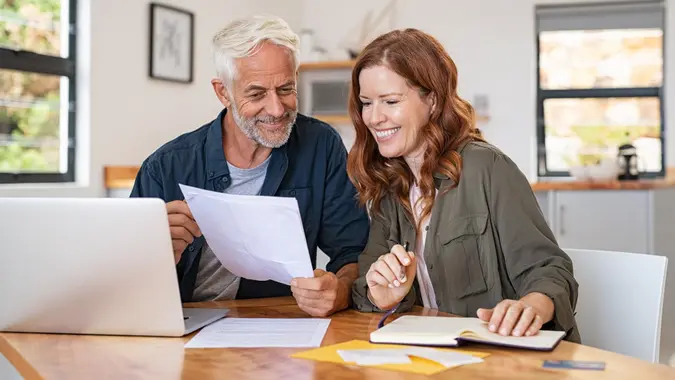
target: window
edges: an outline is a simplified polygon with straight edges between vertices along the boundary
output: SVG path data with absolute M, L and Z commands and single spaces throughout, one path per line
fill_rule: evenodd
M 570 167 L 592 163 L 606 157 L 616 157 L 620 145 L 629 142 L 636 146 L 642 177 L 661 176 L 665 173 L 663 81 L 664 73 L 664 9 L 661 1 L 632 2 L 558 6 L 540 6 L 536 8 L 537 22 L 538 79 L 537 100 L 538 171 L 540 176 L 568 176 Z
M 76 28 L 76 0 L 0 0 L 0 85 L 0 183 L 53 182 L 73 182 L 75 177 L 75 120 L 76 78 L 75 74 Z

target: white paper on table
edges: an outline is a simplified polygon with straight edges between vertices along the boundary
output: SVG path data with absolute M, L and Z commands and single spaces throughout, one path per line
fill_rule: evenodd
M 359 365 L 370 365 L 393 364 L 409 364 L 413 362 L 411 360 L 407 355 L 405 351 L 401 350 L 338 350 L 337 352 L 345 362 L 353 362 Z
M 288 285 L 293 277 L 314 277 L 298 205 L 296 198 L 284 197 L 233 195 L 210 191 L 180 184 L 180 188 L 193 215 L 209 246 L 224 267 L 237 276 L 253 280 L 262 281 L 271 280 Z
M 274 347 L 319 347 L 330 323 L 330 319 L 310 318 L 291 318 L 287 319 L 267 318 L 233 318 L 227 317 L 204 327 L 186 344 L 184 348 L 231 348 Z
M 467 364 L 480 363 L 484 361 L 482 358 L 471 356 L 473 355 L 456 352 L 439 350 L 438 349 L 423 347 L 409 347 L 405 349 L 408 355 L 413 355 L 434 361 L 448 368 Z
M 427 359 L 438 363 L 448 368 L 469 364 L 479 363 L 483 362 L 483 359 L 467 354 L 424 347 L 401 347 L 403 348 L 380 349 L 339 350 L 338 353 L 343 360 L 362 365 L 397 364 L 405 364 L 411 362 L 409 356 L 415 356 Z

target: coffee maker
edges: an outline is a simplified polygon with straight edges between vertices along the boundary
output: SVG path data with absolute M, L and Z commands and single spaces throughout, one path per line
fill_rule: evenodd
M 632 143 L 626 143 L 618 147 L 618 180 L 636 180 L 639 178 L 638 161 L 637 149 Z

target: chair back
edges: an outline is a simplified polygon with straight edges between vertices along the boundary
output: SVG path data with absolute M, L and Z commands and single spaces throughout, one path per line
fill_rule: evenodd
M 579 295 L 576 308 L 576 319 L 583 344 L 602 349 L 638 358 L 658 364 L 659 355 L 662 314 L 668 258 L 662 256 L 598 250 L 564 249 L 573 261 L 575 278 L 579 284 Z

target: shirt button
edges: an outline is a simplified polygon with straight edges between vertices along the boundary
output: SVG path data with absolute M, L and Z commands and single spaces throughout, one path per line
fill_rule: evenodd
M 229 178 L 227 177 L 223 177 L 221 181 L 224 183 L 228 183 L 229 182 Z
M 190 245 L 188 249 L 189 252 L 193 252 L 195 250 L 194 246 Z
M 296 191 L 294 190 L 292 190 L 288 193 L 292 196 L 295 196 L 296 195 Z
M 425 228 L 426 232 L 427 231 L 429 230 L 429 226 L 427 225 Z
M 214 176 L 214 172 L 212 170 L 210 173 L 209 171 L 209 176 L 212 177 Z

